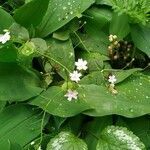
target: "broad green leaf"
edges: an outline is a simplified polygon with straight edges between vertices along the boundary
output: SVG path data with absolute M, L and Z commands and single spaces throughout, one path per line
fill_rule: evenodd
M 116 89 L 118 93 L 119 94 L 112 94 L 108 87 L 92 85 L 82 85 L 84 86 L 77 90 L 79 90 L 81 95 L 85 94 L 84 95 L 81 99 L 87 102 L 87 103 L 93 110 L 86 111 L 85 113 L 89 115 L 96 116 L 101 116 L 113 114 L 116 114 L 128 117 L 134 117 L 141 116 L 145 114 L 149 114 L 150 112 L 150 103 L 149 98 L 150 100 L 150 94 L 148 89 L 150 88 L 150 83 L 149 76 L 145 76 L 141 74 L 138 75 L 133 75 L 124 81 L 117 85 L 116 84 Z
M 135 46 L 150 57 L 150 28 L 147 28 L 144 26 L 139 27 L 141 26 L 135 26 L 135 24 L 132 28 L 131 32 L 133 43 L 134 41 Z
M 108 35 L 103 32 L 104 31 L 99 31 L 94 28 L 91 27 L 90 30 L 88 27 L 87 34 L 76 33 L 72 39 L 75 46 L 79 46 L 78 47 L 89 52 L 97 52 L 99 53 L 107 56 L 108 54 L 108 47 L 109 43 L 108 39 Z
M 100 137 L 100 135 L 102 131 L 106 126 L 111 125 L 113 121 L 111 116 L 108 116 L 104 117 L 97 117 L 93 118 L 93 120 L 89 122 L 85 128 L 86 135 L 85 140 L 86 144 L 87 142 L 88 148 L 90 150 L 95 150 L 96 148 L 97 143 Z
M 37 110 L 35 110 L 31 107 L 27 105 L 24 105 L 20 104 L 18 105 L 13 105 L 8 107 L 1 113 L 0 114 L 0 148 L 4 150 L 11 150 L 7 147 L 10 147 L 9 143 L 17 143 L 21 146 L 23 147 L 34 139 L 38 136 L 40 135 L 41 129 L 42 115 L 38 114 L 41 112 Z M 46 119 L 45 117 L 44 123 L 43 126 L 45 123 Z
M 82 140 L 76 137 L 71 133 L 69 132 L 64 132 L 66 131 L 59 133 L 57 136 L 50 140 L 50 142 L 49 142 L 46 150 L 59 150 L 57 149 L 66 150 L 88 150 L 86 143 Z
M 127 130 L 127 128 L 116 126 L 109 126 L 107 127 L 102 131 L 101 135 L 101 139 L 100 139 L 96 148 L 96 150 L 138 150 L 136 149 L 141 150 L 146 150 L 145 147 L 145 146 L 136 135 L 134 135 L 131 131 Z
M 26 4 L 25 4 L 21 7 L 16 10 L 14 14 L 14 18 L 16 21 L 16 22 L 25 27 L 28 28 L 32 26 L 35 27 L 42 21 L 42 19 L 44 16 L 46 12 L 48 6 L 49 0 L 34 0 L 30 2 Z
M 17 49 L 13 46 L 15 45 L 10 44 L 8 45 L 4 45 L 4 46 L 0 48 L 0 62 L 16 62 L 18 53 Z
M 86 23 L 85 27 L 88 28 L 92 28 L 90 27 L 95 28 L 97 28 L 95 29 L 100 30 L 105 25 L 111 21 L 112 17 L 112 13 L 109 9 L 103 8 L 92 7 L 92 8 L 87 10 L 85 13 L 85 14 L 90 17 L 85 18 L 87 23 Z
M 74 69 L 74 65 L 75 59 L 73 46 L 70 40 L 64 41 L 60 41 L 53 39 L 49 39 L 48 41 L 47 39 L 47 44 L 49 48 L 47 51 L 46 56 L 47 54 L 48 58 L 52 65 L 56 70 L 63 78 L 67 80 L 68 78 L 68 72 L 72 72 Z
M 23 101 L 35 96 L 39 95 L 42 91 L 43 90 L 40 86 L 40 80 L 36 73 L 34 71 L 27 69 L 26 69 L 20 66 L 15 63 L 0 63 L 0 83 L 0 100 L 3 101 Z
M 117 120 L 117 125 L 120 126 L 124 126 L 131 130 L 134 134 L 138 136 L 145 145 L 148 150 L 150 147 L 150 131 L 149 133 L 150 125 L 150 120 L 149 116 L 141 116 L 143 117 L 133 118 L 132 119 L 126 118 L 122 118 L 124 117 L 119 118 L 118 122 Z
M 118 38 L 122 40 L 122 39 L 128 35 L 130 31 L 130 27 L 128 21 L 128 16 L 123 14 L 121 16 L 121 14 L 119 15 L 116 13 L 115 12 L 112 18 L 112 20 L 110 24 L 109 33 L 113 35 L 117 35 Z
M 17 42 L 22 43 L 22 41 L 26 41 L 29 40 L 29 33 L 27 29 L 16 23 L 13 23 L 10 28 L 11 37 L 13 41 Z
M 44 17 L 42 22 L 39 26 L 37 32 L 37 34 L 43 37 L 47 36 L 48 35 L 57 30 L 66 24 L 74 18 L 76 17 L 80 17 L 82 12 L 86 10 L 90 5 L 94 3 L 94 0 L 85 0 L 87 1 L 79 0 L 78 1 L 72 0 L 54 0 L 50 0 L 48 9 L 46 15 Z
M 0 33 L 1 35 L 4 29 L 9 29 L 9 28 L 14 22 L 14 20 L 11 15 L 4 10 L 0 7 L 0 21 L 1 19 L 0 26 Z
M 42 94 L 31 101 L 30 104 L 38 106 L 49 113 L 53 115 L 59 116 L 62 117 L 68 117 L 73 116 L 80 113 L 81 112 L 90 108 L 86 103 L 85 101 L 78 99 L 79 100 L 68 101 L 66 97 L 63 96 L 66 94 L 62 89 L 63 88 L 59 87 L 53 86 L 55 87 L 51 87 L 46 91 L 42 93 Z

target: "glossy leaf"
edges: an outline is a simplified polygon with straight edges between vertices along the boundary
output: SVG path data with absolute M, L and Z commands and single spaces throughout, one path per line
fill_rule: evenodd
M 132 133 L 131 131 L 127 130 L 127 128 L 120 127 L 116 126 L 109 126 L 107 127 L 103 130 L 101 134 L 101 138 L 98 143 L 96 150 L 111 150 L 109 149 L 114 150 L 126 149 L 129 150 L 134 150 L 136 149 L 145 150 L 145 145 L 141 142 L 139 138 Z
M 48 9 L 46 14 L 42 22 L 38 28 L 38 30 L 37 34 L 43 37 L 44 37 L 48 35 L 57 30 L 66 24 L 74 18 L 76 17 L 80 17 L 82 12 L 86 10 L 90 5 L 94 3 L 94 0 L 85 0 L 87 1 L 80 0 L 76 1 L 72 0 L 67 1 L 69 0 L 50 0 Z
M 65 150 L 69 149 L 72 150 L 70 149 L 77 150 L 88 150 L 86 143 L 82 140 L 74 136 L 72 133 L 68 132 L 62 132 L 57 135 L 57 136 L 50 140 L 50 142 L 49 142 L 46 150 L 59 150 L 57 149 Z

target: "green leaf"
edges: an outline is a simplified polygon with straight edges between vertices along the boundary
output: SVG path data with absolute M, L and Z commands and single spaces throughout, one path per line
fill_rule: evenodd
M 29 33 L 27 29 L 16 23 L 13 23 L 10 28 L 11 37 L 13 41 L 21 43 L 23 39 L 24 42 L 25 41 L 29 40 Z
M 150 57 L 150 29 L 145 27 L 146 26 L 135 26 L 135 24 L 132 28 L 131 32 L 133 43 L 134 41 L 135 46 Z
M 130 29 L 128 21 L 128 16 L 123 14 L 121 15 L 116 14 L 118 13 L 114 13 L 114 15 L 113 15 L 109 30 L 109 33 L 113 35 L 118 35 L 116 36 L 120 39 L 122 39 L 128 35 L 130 31 Z
M 57 30 L 66 24 L 74 18 L 76 17 L 80 17 L 82 12 L 86 10 L 90 5 L 94 3 L 94 0 L 85 0 L 87 1 L 80 0 L 76 1 L 72 0 L 68 1 L 69 0 L 50 0 L 48 9 L 46 15 L 44 17 L 42 22 L 38 28 L 37 33 L 39 35 L 42 37 L 44 37 L 48 35 Z
M 108 39 L 108 35 L 106 34 L 102 31 L 100 30 L 99 32 L 96 28 L 92 28 L 92 25 L 91 28 L 88 28 L 87 33 L 87 34 L 76 33 L 73 38 L 72 40 L 73 40 L 74 45 L 79 47 L 80 48 L 89 52 L 96 52 L 107 56 L 108 54 L 108 47 L 109 43 Z
M 69 70 L 71 73 L 74 69 L 74 67 L 75 59 L 73 46 L 70 40 L 64 41 L 60 41 L 53 39 L 49 39 L 48 41 L 47 39 L 47 44 L 49 48 L 46 54 L 52 65 L 56 70 L 63 78 L 67 80 L 68 78 L 68 74 Z
M 150 108 L 149 110 L 150 104 L 149 100 L 150 98 L 150 94 L 148 89 L 150 88 L 150 83 L 149 76 L 145 76 L 141 74 L 137 75 L 133 75 L 120 84 L 116 85 L 116 89 L 118 92 L 118 94 L 113 94 L 110 92 L 108 87 L 92 85 L 83 85 L 79 90 L 81 95 L 86 95 L 81 98 L 82 100 L 87 102 L 87 104 L 94 110 L 89 110 L 85 112 L 85 114 L 95 116 L 102 116 L 106 115 L 115 114 L 124 116 L 129 117 L 135 117 L 150 113 Z
M 100 135 L 103 129 L 107 126 L 112 124 L 113 120 L 112 121 L 112 116 L 108 116 L 104 117 L 97 117 L 93 118 L 93 120 L 88 123 L 85 129 L 86 135 L 85 140 L 88 146 L 88 149 L 91 150 L 95 150 L 96 148 L 97 143 L 100 137 Z
M 48 6 L 49 0 L 32 0 L 32 1 L 24 5 L 16 10 L 14 14 L 14 18 L 16 21 L 16 22 L 25 27 L 28 28 L 32 26 L 35 27 L 42 21 L 42 19 L 44 16 L 46 12 Z
M 0 21 L 1 19 L 0 26 L 0 33 L 2 33 L 4 29 L 9 29 L 9 28 L 14 22 L 14 20 L 11 15 L 4 10 L 0 7 Z
M 17 49 L 13 46 L 15 45 L 9 44 L 11 45 L 4 45 L 4 46 L 0 48 L 0 62 L 16 62 L 18 53 Z
M 53 86 L 53 87 L 48 88 L 48 90 L 42 93 L 42 94 L 31 101 L 30 104 L 38 106 L 49 113 L 57 116 L 64 117 L 68 117 L 73 116 L 80 113 L 81 112 L 90 108 L 86 103 L 85 101 L 79 99 L 74 101 L 68 101 L 66 97 L 63 96 L 66 94 L 63 90 L 62 92 L 62 88 L 60 87 Z
M 88 150 L 86 143 L 82 140 L 74 136 L 72 133 L 68 132 L 62 132 L 57 135 L 57 136 L 50 140 L 50 142 L 49 142 L 46 150 L 59 150 L 57 149 L 66 150 L 68 149 L 73 150 Z
M 101 139 L 100 139 L 96 148 L 96 150 L 122 150 L 120 149 L 125 150 L 133 150 L 137 149 L 141 150 L 145 150 L 145 146 L 144 145 L 137 136 L 134 135 L 131 131 L 127 130 L 127 128 L 115 126 L 110 126 L 106 127 L 102 132 L 101 135 Z
M 42 115 L 39 115 L 39 111 L 37 110 L 32 109 L 32 107 L 26 105 L 18 104 L 20 105 L 15 105 L 7 107 L 1 114 L 0 112 L 0 145 L 1 149 L 6 150 L 11 150 L 7 147 L 10 147 L 10 142 L 14 143 L 18 143 L 19 145 L 23 147 L 30 142 L 35 138 L 40 135 L 41 129 L 41 127 Z M 44 125 L 45 123 L 46 119 L 45 121 L 44 119 Z
M 0 73 L 0 100 L 3 101 L 23 101 L 35 96 L 39 95 L 42 91 L 43 90 L 40 86 L 40 80 L 38 76 L 32 70 L 26 69 L 20 66 L 15 63 L 0 63 L 0 70 L 2 70 Z
M 92 28 L 90 27 L 95 28 L 98 30 L 99 30 L 111 21 L 112 17 L 112 13 L 109 9 L 103 8 L 92 7 L 92 8 L 87 10 L 85 13 L 85 14 L 90 17 L 85 18 L 86 22 L 87 22 L 85 26 L 85 28 Z

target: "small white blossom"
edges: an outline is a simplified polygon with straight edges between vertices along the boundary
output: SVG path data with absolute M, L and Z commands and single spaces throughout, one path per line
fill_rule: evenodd
M 4 34 L 0 34 L 0 41 L 3 45 L 4 44 L 8 41 L 10 40 L 10 32 L 8 30 L 4 30 L 5 33 Z
M 75 62 L 75 66 L 77 66 L 77 69 L 80 70 L 87 70 L 88 66 L 87 68 L 87 61 L 82 59 L 78 59 L 78 60 L 79 61 Z
M 112 84 L 114 84 L 117 80 L 115 76 L 116 75 L 113 75 L 109 76 L 109 77 L 108 81 Z
M 42 150 L 41 146 L 39 146 L 37 150 Z
M 36 143 L 33 141 L 29 144 L 34 145 Z
M 70 78 L 71 80 L 76 82 L 80 81 L 80 77 L 83 75 L 77 71 L 73 71 L 73 73 L 70 73 Z
M 67 100 L 70 101 L 73 99 L 77 99 L 78 93 L 76 90 L 73 91 L 69 89 L 65 95 L 63 96 L 67 97 Z

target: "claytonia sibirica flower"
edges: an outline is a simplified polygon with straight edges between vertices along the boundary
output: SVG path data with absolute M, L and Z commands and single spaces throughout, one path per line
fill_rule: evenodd
M 108 81 L 112 84 L 114 84 L 117 80 L 115 76 L 116 75 L 110 75 Z
M 69 89 L 65 95 L 63 96 L 67 97 L 68 102 L 69 101 L 72 101 L 72 99 L 77 99 L 78 92 L 75 90 L 74 91 Z
M 10 32 L 8 30 L 4 30 L 5 33 L 4 34 L 0 34 L 0 41 L 3 45 L 4 44 L 8 41 L 10 40 Z
M 79 61 L 75 62 L 75 66 L 76 66 L 78 70 L 87 70 L 88 66 L 87 68 L 87 61 L 82 59 L 78 59 L 78 60 Z
M 71 80 L 76 82 L 80 81 L 80 77 L 83 75 L 77 71 L 73 71 L 73 73 L 70 73 L 70 78 Z

